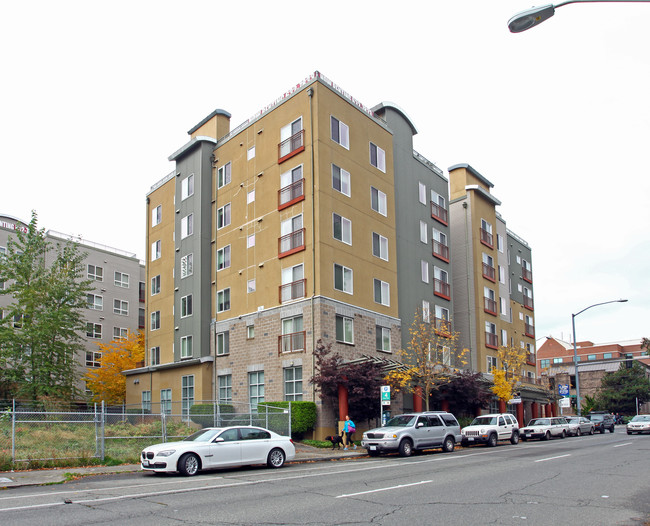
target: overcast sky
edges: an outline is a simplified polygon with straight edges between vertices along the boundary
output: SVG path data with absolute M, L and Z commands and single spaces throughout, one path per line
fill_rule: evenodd
M 229 111 L 235 127 L 317 69 L 367 106 L 390 100 L 404 109 L 418 129 L 414 148 L 445 171 L 456 163 L 468 163 L 494 184 L 493 193 L 503 204 L 498 208 L 509 228 L 532 245 L 536 335 L 571 339 L 571 315 L 592 304 L 626 297 L 630 302 L 596 307 L 576 318 L 577 339 L 604 342 L 650 337 L 650 162 L 650 4 L 573 4 L 559 8 L 553 18 L 527 32 L 512 35 L 506 27 L 510 16 L 531 6 L 530 0 L 458 0 L 400 3 L 380 1 L 312 2 L 298 1 L 112 1 L 3 2 L 0 12 L 2 94 L 0 98 L 0 144 L 3 156 L 0 212 L 29 222 L 31 210 L 37 210 L 40 226 L 145 256 L 145 197 L 151 186 L 174 168 L 166 158 L 188 140 L 187 131 L 217 107 Z

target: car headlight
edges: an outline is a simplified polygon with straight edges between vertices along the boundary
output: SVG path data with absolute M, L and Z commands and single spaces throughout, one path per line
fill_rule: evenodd
M 164 450 L 157 453 L 156 456 L 163 457 L 167 457 L 173 455 L 175 452 L 175 450 L 171 449 L 169 450 Z
M 480 432 L 481 435 L 485 434 L 487 432 L 483 429 L 481 429 Z

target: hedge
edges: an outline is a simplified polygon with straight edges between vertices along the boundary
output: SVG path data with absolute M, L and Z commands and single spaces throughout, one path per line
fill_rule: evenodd
M 219 419 L 215 422 L 215 414 L 216 406 L 213 404 L 195 404 L 190 407 L 189 414 L 191 421 L 203 427 L 210 427 L 222 425 L 231 425 L 231 423 L 235 418 L 235 410 L 233 406 L 229 404 L 218 404 Z
M 293 436 L 302 434 L 313 429 L 317 420 L 316 403 L 308 401 L 271 401 L 269 402 L 260 402 L 258 406 L 269 406 L 272 408 L 277 408 L 284 409 L 288 408 L 291 403 L 291 430 Z

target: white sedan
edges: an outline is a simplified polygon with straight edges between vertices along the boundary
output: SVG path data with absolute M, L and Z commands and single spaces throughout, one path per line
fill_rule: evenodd
M 295 458 L 295 449 L 292 439 L 263 428 L 247 426 L 236 427 L 208 428 L 200 430 L 181 441 L 156 444 L 144 449 L 141 454 L 141 466 L 143 470 L 158 472 L 179 472 L 186 476 L 192 476 L 201 470 L 222 467 L 262 464 L 266 463 L 271 468 L 281 468 L 287 460 Z

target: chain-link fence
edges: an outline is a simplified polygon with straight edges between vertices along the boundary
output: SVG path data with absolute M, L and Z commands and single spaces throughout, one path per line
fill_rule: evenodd
M 202 427 L 251 426 L 264 427 L 282 435 L 291 436 L 291 409 L 275 407 L 264 404 L 253 406 L 249 404 L 225 404 L 212 401 L 203 401 L 191 405 L 169 404 L 162 407 L 163 411 L 153 412 L 149 407 L 107 406 L 103 404 L 47 407 L 37 404 L 13 401 L 10 405 L 5 403 L 0 415 L 0 465 L 61 459 L 110 458 L 126 462 L 137 462 L 141 449 L 154 443 L 181 440 Z

